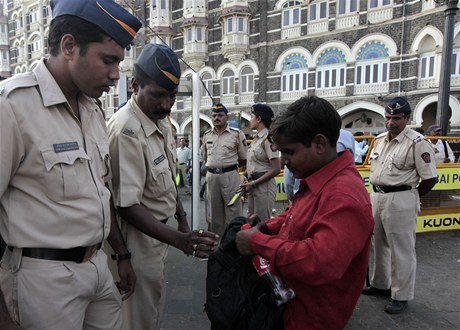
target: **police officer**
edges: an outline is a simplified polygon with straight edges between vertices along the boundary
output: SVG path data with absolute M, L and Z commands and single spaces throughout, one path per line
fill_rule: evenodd
M 370 181 L 373 185 L 374 193 L 370 194 L 375 222 L 374 237 L 374 268 L 371 274 L 371 286 L 364 289 L 363 294 L 369 295 L 392 296 L 390 300 L 383 311 L 392 314 L 397 314 L 403 312 L 407 305 L 407 301 L 414 299 L 414 292 L 416 268 L 415 240 L 416 236 L 416 219 L 420 206 L 420 197 L 430 191 L 437 182 L 437 177 L 433 147 L 424 137 L 406 126 L 410 119 L 411 108 L 407 100 L 401 97 L 396 97 L 389 102 L 385 109 L 385 125 L 388 131 L 377 136 L 370 156 L 371 168 Z
M 263 104 L 253 104 L 251 112 L 250 128 L 257 131 L 257 133 L 250 145 L 247 154 L 247 165 L 246 174 L 249 181 L 243 185 L 249 193 L 248 204 L 249 214 L 257 214 L 260 220 L 264 221 L 270 218 L 273 207 L 274 208 L 276 196 L 276 182 L 275 178 L 280 172 L 281 167 L 280 162 L 279 153 L 268 135 L 268 130 L 273 119 L 274 114 L 270 106 Z
M 241 200 L 239 200 L 231 207 L 226 206 L 230 201 L 238 189 L 240 184 L 240 179 L 237 171 L 239 166 L 244 166 L 246 163 L 246 142 L 244 133 L 238 129 L 231 128 L 228 124 L 228 112 L 225 106 L 219 103 L 212 108 L 212 118 L 214 126 L 211 130 L 206 131 L 203 137 L 203 158 L 207 168 L 206 183 L 207 181 L 207 197 L 209 200 L 211 220 L 209 224 L 211 230 L 221 236 L 230 220 L 242 214 Z
M 113 180 L 114 200 L 122 219 L 122 230 L 126 235 L 127 246 L 132 253 L 132 263 L 137 275 L 137 285 L 134 294 L 123 306 L 124 329 L 158 329 L 165 301 L 165 261 L 169 244 L 189 255 L 205 258 L 212 252 L 216 244 L 216 235 L 202 230 L 191 232 L 175 185 L 176 165 L 175 142 L 172 133 L 171 125 L 168 117 L 175 100 L 181 73 L 177 56 L 169 47 L 158 44 L 146 44 L 134 65 L 134 77 L 132 81 L 133 94 L 130 101 L 110 118 L 108 125 L 111 161 L 113 169 Z M 177 230 L 165 223 L 174 216 L 177 221 Z
M 111 175 L 105 122 L 103 114 L 95 99 L 110 89 L 119 78 L 119 64 L 124 58 L 124 50 L 132 41 L 142 23 L 112 0 L 82 0 L 78 1 L 52 0 L 50 4 L 53 14 L 48 40 L 50 57 L 39 62 L 33 72 L 17 75 L 3 82 L 0 88 L 0 232 L 8 246 L 2 260 L 0 271 L 0 283 L 11 316 L 25 329 L 121 329 L 121 305 L 120 296 L 107 266 L 107 257 L 100 247 L 107 237 L 119 259 L 120 288 L 129 295 L 134 289 L 135 279 L 127 251 L 115 221 L 111 222 L 110 193 L 106 187 Z

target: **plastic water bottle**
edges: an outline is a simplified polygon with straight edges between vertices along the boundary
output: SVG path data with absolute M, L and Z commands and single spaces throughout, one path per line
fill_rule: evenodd
M 275 296 L 275 300 L 278 305 L 284 304 L 289 300 L 295 297 L 294 291 L 290 288 L 276 275 L 272 272 L 269 261 L 264 258 L 257 255 L 253 257 L 252 262 L 257 272 L 260 277 L 265 279 L 273 289 Z M 240 229 L 243 230 L 249 229 L 252 227 L 248 224 L 244 224 Z

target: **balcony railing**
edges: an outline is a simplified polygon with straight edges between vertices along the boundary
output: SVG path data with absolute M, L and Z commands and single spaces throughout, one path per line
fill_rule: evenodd
M 357 95 L 364 94 L 368 94 L 387 93 L 389 90 L 389 84 L 387 81 L 386 83 L 370 84 L 354 85 L 354 94 Z
M 281 101 L 285 101 L 296 100 L 303 96 L 305 96 L 307 95 L 307 91 L 291 91 L 289 92 L 281 92 L 281 93 L 280 97 Z
M 281 31 L 281 38 L 284 39 L 299 37 L 301 34 L 301 27 L 299 26 L 295 26 L 293 27 L 283 27 Z
M 240 94 L 239 97 L 239 104 L 253 104 L 254 102 L 254 93 L 249 93 L 251 94 Z
M 367 17 L 369 22 L 372 23 L 377 23 L 387 21 L 392 19 L 393 17 L 393 7 L 387 7 L 389 8 L 379 9 L 372 9 L 368 11 L 368 13 Z
M 359 24 L 359 15 L 358 13 L 354 13 L 350 15 L 337 16 L 336 23 L 336 30 L 349 28 L 360 25 Z
M 308 34 L 313 34 L 327 32 L 329 24 L 328 25 L 328 20 L 322 20 L 324 21 L 309 23 L 308 26 Z
M 318 97 L 325 97 L 323 98 L 334 97 L 345 96 L 346 94 L 346 88 L 344 87 L 338 87 L 336 88 L 328 88 L 316 89 L 316 91 L 315 92 Z

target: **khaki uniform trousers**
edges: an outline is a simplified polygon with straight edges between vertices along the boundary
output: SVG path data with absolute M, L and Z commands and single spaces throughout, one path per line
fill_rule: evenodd
M 136 286 L 133 295 L 128 299 L 123 302 L 123 330 L 150 330 L 159 329 L 165 303 L 166 287 L 165 275 L 166 267 L 166 260 L 168 252 L 168 245 L 144 234 L 140 231 L 130 225 L 126 225 L 127 235 L 126 241 L 128 250 L 132 253 L 131 263 L 136 274 Z
M 276 184 L 276 180 L 273 178 L 261 184 L 252 189 L 248 197 L 248 206 L 249 214 L 257 213 L 261 221 L 265 221 L 271 217 L 271 212 L 275 205 L 276 193 L 277 186 Z
M 183 182 L 186 193 L 190 193 L 190 189 L 189 180 L 187 173 L 187 165 L 177 165 L 177 167 L 181 177 L 182 177 L 182 182 Z
M 231 207 L 226 207 L 238 189 L 240 184 L 239 174 L 236 170 L 224 173 L 217 174 L 208 172 L 206 176 L 207 188 L 207 197 L 209 205 L 211 222 L 207 224 L 211 226 L 208 229 L 222 237 L 228 223 L 234 218 L 242 215 L 242 211 L 241 198 Z
M 379 289 L 386 289 L 391 288 L 391 295 L 394 300 L 412 300 L 414 296 L 416 269 L 416 253 L 415 249 L 416 233 L 416 220 L 419 209 L 419 197 L 417 189 L 412 190 L 392 193 L 371 193 L 371 200 L 375 224 L 373 241 L 374 245 L 374 254 L 375 264 L 371 276 L 371 285 Z
M 0 282 L 10 314 L 26 330 L 55 330 L 122 329 L 121 308 L 121 297 L 115 285 L 111 274 L 107 266 L 107 256 L 102 250 L 98 250 L 94 256 L 88 261 L 80 263 L 39 259 L 20 256 L 16 248 L 12 252 L 7 249 L 1 262 L 0 275 Z

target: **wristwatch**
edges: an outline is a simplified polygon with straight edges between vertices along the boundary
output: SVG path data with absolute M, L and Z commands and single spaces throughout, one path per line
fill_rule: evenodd
M 128 252 L 124 254 L 112 254 L 111 257 L 112 260 L 116 260 L 119 261 L 124 260 L 131 259 L 131 254 L 128 250 Z

